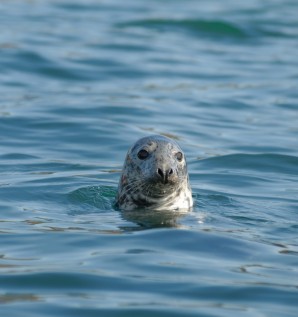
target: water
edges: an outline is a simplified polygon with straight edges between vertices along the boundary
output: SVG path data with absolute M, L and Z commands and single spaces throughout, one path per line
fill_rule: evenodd
M 2 316 L 171 316 L 297 316 L 298 213 L 298 122 L 297 1 L 274 0 L 242 2 L 228 1 L 107 1 L 84 0 L 68 1 L 14 1 L 0 2 L 0 207 L 1 213 L 0 280 L 0 311 Z M 193 211 L 183 214 L 169 212 L 121 213 L 113 207 L 120 172 L 127 149 L 140 137 L 155 133 L 169 135 L 177 140 L 187 155 L 195 205 Z

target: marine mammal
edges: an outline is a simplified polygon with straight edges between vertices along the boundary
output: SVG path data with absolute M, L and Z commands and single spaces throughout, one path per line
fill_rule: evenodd
M 123 210 L 131 210 L 139 208 L 144 208 L 158 210 L 162 210 L 189 209 L 193 204 L 192 193 L 189 181 L 186 159 L 184 154 L 179 145 L 173 140 L 167 137 L 160 135 L 152 135 L 140 139 L 128 150 L 119 182 L 116 200 L 118 207 Z

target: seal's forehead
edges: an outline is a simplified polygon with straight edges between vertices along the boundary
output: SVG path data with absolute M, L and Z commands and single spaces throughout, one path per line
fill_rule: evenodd
M 167 137 L 160 135 L 152 135 L 140 139 L 132 146 L 131 150 L 132 152 L 136 149 L 147 146 L 151 146 L 153 144 L 164 146 L 168 146 L 171 148 L 177 148 L 177 150 L 181 150 L 179 145 L 173 140 Z

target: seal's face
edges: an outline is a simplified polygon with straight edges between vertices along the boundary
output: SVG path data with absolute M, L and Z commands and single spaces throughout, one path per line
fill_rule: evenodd
M 188 182 L 188 176 L 185 157 L 181 149 L 177 143 L 170 139 L 162 136 L 153 136 L 143 138 L 136 142 L 132 148 L 128 151 L 125 162 L 122 176 L 119 183 L 118 194 L 118 204 L 125 209 L 133 209 L 133 207 L 154 207 L 164 205 L 171 205 L 175 199 L 179 198 L 186 188 L 191 194 Z
M 127 158 L 130 162 L 131 167 L 135 172 L 137 179 L 142 181 L 146 186 L 149 196 L 157 196 L 173 192 L 177 186 L 185 177 L 186 165 L 184 156 L 179 146 L 163 138 L 157 139 L 145 138 L 147 139 L 141 139 L 128 153 Z

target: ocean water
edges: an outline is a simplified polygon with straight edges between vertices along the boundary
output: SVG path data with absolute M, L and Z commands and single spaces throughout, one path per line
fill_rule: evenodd
M 13 0 L 0 2 L 0 290 L 0 313 L 2 317 L 61 316 L 195 316 L 296 317 L 298 313 L 298 150 L 298 2 L 293 0 L 236 1 L 194 0 L 133 1 L 105 0 Z M 185 214 L 169 212 L 121 212 L 114 208 L 114 199 L 122 166 L 127 149 L 139 138 L 150 134 L 165 134 L 175 139 L 186 153 L 195 205 L 192 211 Z

